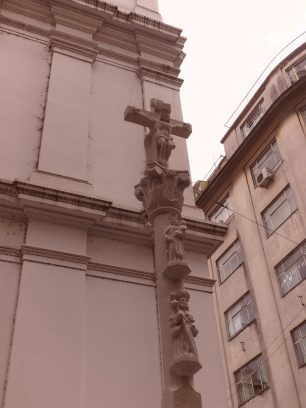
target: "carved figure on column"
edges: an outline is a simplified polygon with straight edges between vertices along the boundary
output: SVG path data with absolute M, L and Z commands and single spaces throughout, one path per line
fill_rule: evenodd
M 177 280 L 186 278 L 191 272 L 190 268 L 188 264 L 184 262 L 184 249 L 183 240 L 185 236 L 187 229 L 186 222 L 180 219 L 176 216 L 171 216 L 169 225 L 165 228 L 164 235 L 167 249 L 168 263 L 163 273 L 165 277 L 166 276 L 171 279 Z
M 124 118 L 127 121 L 139 124 L 149 128 L 150 129 L 149 133 L 145 136 L 144 144 L 145 148 L 147 168 L 158 165 L 164 168 L 168 168 L 168 163 L 172 150 L 176 147 L 172 135 L 172 134 L 187 138 L 191 132 L 191 125 L 186 123 L 181 122 L 170 119 L 171 109 L 171 105 L 157 99 L 151 99 L 150 103 L 151 107 L 151 112 L 139 109 L 135 107 L 128 106 L 125 112 Z
M 170 317 L 170 324 L 171 336 L 173 340 L 173 363 L 170 368 L 175 374 L 182 376 L 189 376 L 194 374 L 202 367 L 198 360 L 198 356 L 196 346 L 194 339 L 197 335 L 198 331 L 194 323 L 194 319 L 190 313 L 188 304 L 190 297 L 189 293 L 184 288 L 170 294 L 170 301 L 173 311 Z
M 167 244 L 168 260 L 169 263 L 174 262 L 178 262 L 176 261 L 182 262 L 184 257 L 184 252 L 183 239 L 185 235 L 187 228 L 185 221 L 179 221 L 176 217 L 172 217 L 168 226 L 165 231 L 165 239 Z

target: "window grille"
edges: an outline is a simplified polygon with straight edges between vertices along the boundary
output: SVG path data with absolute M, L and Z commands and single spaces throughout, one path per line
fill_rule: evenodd
M 241 249 L 239 240 L 237 241 L 218 259 L 217 263 L 217 267 L 219 272 L 220 280 L 221 283 L 228 277 L 241 265 L 243 261 Z
M 265 111 L 265 108 L 262 100 L 251 113 L 248 117 L 247 119 L 241 127 L 241 131 L 244 137 L 247 137 L 248 135 L 258 122 L 263 115 Z
M 297 206 L 293 194 L 292 190 L 290 186 L 287 186 L 279 195 L 262 213 L 262 217 L 266 228 L 267 236 L 270 236 L 280 225 L 284 223 L 297 208 Z
M 305 57 L 302 59 L 287 70 L 287 72 L 290 82 L 293 83 L 295 82 L 302 77 L 306 75 L 306 59 Z
M 263 356 L 261 355 L 248 363 L 235 372 L 235 378 L 239 403 L 240 404 L 244 403 L 257 395 L 261 393 L 268 388 L 268 382 L 267 371 L 263 360 Z
M 276 141 L 274 140 L 264 152 L 257 159 L 252 165 L 251 168 L 250 168 L 255 188 L 257 186 L 257 182 L 256 181 L 257 177 L 262 170 L 263 168 L 267 168 L 269 170 L 273 170 L 273 169 L 282 159 L 281 155 Z
M 291 333 L 298 360 L 298 362 L 300 367 L 306 365 L 306 321 L 304 321 L 304 322 L 292 331 Z
M 283 295 L 287 293 L 301 282 L 306 278 L 306 241 L 300 245 L 283 260 L 276 268 L 276 270 L 281 290 Z
M 235 304 L 230 307 L 226 313 L 226 317 L 228 329 L 229 337 L 231 338 L 241 331 L 254 320 L 254 314 L 252 301 L 251 297 L 249 293 L 247 293 L 239 300 Z
M 306 106 L 301 109 L 301 113 L 305 126 L 306 124 Z
M 218 206 L 216 210 L 214 211 L 210 217 L 210 220 L 214 222 L 225 223 L 230 219 L 233 214 L 231 198 L 228 194 L 225 199 L 221 201 L 222 205 Z

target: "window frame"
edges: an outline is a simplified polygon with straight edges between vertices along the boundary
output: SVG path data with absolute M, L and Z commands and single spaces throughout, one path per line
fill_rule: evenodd
M 239 334 L 246 328 L 255 321 L 255 316 L 254 311 L 253 300 L 251 295 L 249 291 L 248 291 L 235 302 L 226 310 L 224 314 L 227 327 L 228 339 L 229 341 L 236 337 Z M 248 323 L 243 326 L 237 331 L 233 334 L 231 336 L 230 329 L 230 323 L 232 322 L 233 322 L 233 318 L 241 314 L 245 310 L 247 310 L 247 312 L 249 319 Z M 230 321 L 228 315 L 230 311 L 245 299 L 247 299 L 245 298 L 249 297 L 249 302 L 244 304 L 237 313 L 233 314 L 231 317 L 231 322 Z M 248 307 L 250 304 L 251 306 L 251 313 Z M 252 318 L 249 317 L 252 313 Z
M 243 264 L 244 260 L 242 253 L 242 251 L 241 244 L 239 239 L 236 239 L 221 255 L 216 261 L 217 271 L 218 269 L 219 283 L 220 285 L 225 281 Z M 232 270 L 222 281 L 221 276 L 221 272 L 219 264 L 222 258 L 224 258 L 232 249 L 232 248 L 236 246 L 238 243 L 239 247 L 239 251 L 235 251 L 234 253 L 237 253 L 238 263 L 238 265 L 234 268 Z M 222 266 L 230 259 L 232 258 L 232 255 L 227 258 L 225 263 Z
M 306 263 L 306 240 L 304 240 L 297 246 L 288 254 L 274 267 L 281 295 L 281 298 L 285 296 L 304 281 L 306 278 L 306 276 L 302 279 L 298 281 L 295 285 L 291 287 L 285 292 L 281 283 L 280 276 L 280 275 L 284 274 L 288 274 L 288 270 L 289 271 L 302 259 L 300 258 L 304 258 L 304 262 Z M 290 258 L 291 257 L 296 256 L 295 254 L 300 250 L 301 252 L 301 256 L 297 259 L 296 259 L 294 263 L 290 264 L 288 268 L 286 270 L 284 265 Z M 305 253 L 303 252 L 303 248 L 305 248 Z M 280 271 L 280 270 L 282 266 L 282 271 Z
M 283 161 L 276 139 L 273 139 L 270 143 L 250 166 L 250 171 L 255 189 L 259 187 L 256 181 L 256 177 L 257 177 L 262 168 L 266 167 L 271 171 L 279 164 Z M 263 165 L 272 154 L 273 154 L 275 158 L 275 150 L 272 146 L 276 145 L 280 158 L 275 164 L 274 166 L 270 168 L 271 167 L 265 166 Z M 260 167 L 258 166 L 258 162 L 262 160 L 263 158 L 271 149 L 271 152 L 263 162 L 262 165 L 264 166 Z M 257 172 L 256 174 L 255 168 L 257 165 Z
M 260 360 L 263 360 L 263 355 L 259 354 L 251 360 L 249 361 L 237 370 L 234 373 L 235 382 L 238 402 L 238 407 L 246 403 L 252 399 L 266 391 L 269 387 L 268 378 L 268 371 L 266 367 L 266 361 L 261 362 Z M 241 395 L 238 384 L 246 384 L 246 382 L 242 382 L 241 379 L 242 378 L 241 373 L 243 369 L 248 368 L 253 362 L 257 362 L 257 369 L 250 372 L 249 377 L 250 375 L 250 383 L 249 383 L 252 387 L 254 391 L 253 375 L 259 371 L 260 375 L 261 385 L 263 385 L 263 377 L 266 377 L 267 383 L 266 381 L 266 386 L 262 387 L 261 391 L 256 393 L 254 392 L 253 395 L 241 401 L 240 399 L 240 395 Z M 238 376 L 240 373 L 240 381 Z
M 268 238 L 291 217 L 292 214 L 298 209 L 293 190 L 289 184 L 266 206 L 266 207 L 261 213 L 261 215 L 265 229 L 267 238 Z M 267 222 L 268 219 L 272 219 L 270 217 L 276 213 L 276 211 L 280 211 L 280 209 L 285 202 L 289 205 L 290 213 L 286 218 L 282 219 L 281 223 L 277 225 L 278 226 L 274 229 L 268 227 Z M 283 195 L 285 195 L 285 199 L 272 211 L 271 209 L 271 213 L 268 218 L 265 215 L 266 212 L 274 206 L 277 202 Z M 295 207 L 292 211 L 288 198 L 291 198 L 291 203 L 293 199 L 295 206 Z M 290 191 L 290 196 L 287 196 L 287 192 Z
M 304 55 L 292 64 L 288 69 L 287 67 L 286 72 L 287 74 L 291 85 L 298 81 L 300 79 L 306 75 L 300 75 L 300 72 L 306 71 L 306 67 L 304 70 L 300 68 L 302 64 L 305 64 L 305 68 L 306 66 L 306 56 Z
M 262 98 L 257 104 L 254 108 L 249 114 L 246 119 L 239 128 L 244 139 L 246 139 L 257 124 L 263 116 L 266 110 L 266 109 L 264 105 L 264 99 Z M 244 129 L 247 124 L 247 123 L 254 122 L 253 118 L 255 117 L 256 116 L 255 123 L 250 127 L 249 128 L 247 135 Z M 259 115 L 256 115 L 257 110 L 258 112 L 259 110 Z
M 306 126 L 306 105 L 304 106 L 303 107 L 299 109 L 299 112 L 301 116 L 304 126 Z
M 306 366 L 306 333 L 304 337 L 301 337 L 301 340 L 297 341 L 295 341 L 294 334 L 296 331 L 301 329 L 301 327 L 305 326 L 305 334 L 306 332 L 306 318 L 305 320 L 298 325 L 298 326 L 291 330 L 291 336 L 298 364 L 298 367 L 301 368 Z M 300 341 L 302 341 L 304 346 L 305 352 L 305 362 L 301 362 L 299 352 L 296 345 Z M 304 344 L 305 341 L 305 346 Z
M 234 214 L 231 198 L 229 193 L 221 200 L 219 200 L 219 201 L 221 205 L 218 204 L 216 208 L 212 211 L 208 218 L 212 222 L 222 223 L 227 224 L 233 216 Z M 227 210 L 230 214 L 231 211 L 231 213 L 228 218 L 224 221 L 217 221 L 212 219 L 215 215 L 217 213 L 220 211 L 220 213 Z M 221 206 L 226 204 L 228 201 L 229 205 L 227 208 Z

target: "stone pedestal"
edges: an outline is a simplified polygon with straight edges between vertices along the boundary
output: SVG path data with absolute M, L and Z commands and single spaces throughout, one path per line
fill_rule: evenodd
M 163 275 L 168 278 L 174 280 L 178 280 L 185 279 L 191 272 L 191 270 L 188 264 L 184 262 L 170 262 L 166 267 L 163 272 Z

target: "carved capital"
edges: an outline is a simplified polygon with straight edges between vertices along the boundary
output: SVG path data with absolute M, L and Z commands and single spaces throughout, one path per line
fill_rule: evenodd
M 190 179 L 188 171 L 177 171 L 164 169 L 157 165 L 156 165 L 147 169 L 145 177 L 141 179 L 140 183 L 135 186 L 135 195 L 138 200 L 143 202 L 144 210 L 150 222 L 158 213 L 167 212 L 173 212 L 180 215 L 182 208 L 184 198 L 183 195 L 184 191 L 190 184 Z

